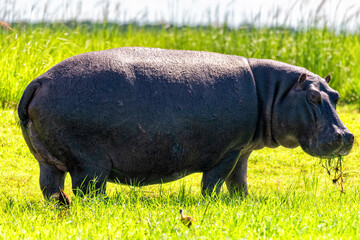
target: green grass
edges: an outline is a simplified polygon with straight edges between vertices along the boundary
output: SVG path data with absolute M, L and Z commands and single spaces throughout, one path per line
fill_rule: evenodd
M 320 29 L 312 28 L 294 30 L 283 28 L 258 28 L 247 26 L 237 29 L 229 29 L 225 26 L 221 27 L 168 27 L 164 26 L 152 27 L 139 27 L 135 25 L 120 26 L 115 24 L 90 24 L 80 23 L 64 24 L 57 23 L 53 24 L 16 24 L 12 25 L 16 32 L 0 28 L 0 107 L 14 107 L 20 99 L 22 92 L 28 83 L 57 63 L 71 56 L 86 52 L 126 46 L 139 46 L 175 49 L 200 50 L 239 55 L 249 58 L 265 58 L 283 61 L 292 64 L 305 67 L 317 74 L 324 77 L 329 73 L 334 77 L 330 85 L 341 93 L 344 103 L 360 103 L 360 82 L 356 80 L 360 78 L 360 33 L 336 32 L 327 28 Z
M 71 192 L 71 179 L 67 175 L 65 191 L 70 194 L 74 205 L 66 212 L 43 200 L 38 184 L 39 168 L 36 161 L 29 151 L 16 124 L 13 110 L 0 110 L 0 175 L 2 179 L 0 183 L 0 239 L 20 238 L 25 239 L 163 239 L 233 239 L 246 238 L 250 239 L 267 238 L 285 239 L 292 238 L 310 239 L 325 238 L 356 238 L 360 233 L 360 188 L 359 161 L 360 153 L 357 142 L 351 153 L 344 160 L 346 179 L 345 194 L 341 194 L 338 186 L 332 184 L 324 169 L 319 164 L 320 160 L 306 155 L 300 148 L 292 149 L 279 148 L 275 149 L 265 149 L 255 152 L 250 156 L 248 178 L 250 194 L 246 199 L 230 197 L 225 186 L 218 199 L 209 202 L 200 195 L 201 174 L 194 174 L 183 179 L 170 183 L 139 188 L 122 185 L 108 184 L 108 201 L 102 197 L 94 198 L 77 198 Z M 352 105 L 339 108 L 340 117 L 354 134 L 356 138 L 360 136 L 360 114 Z M 178 213 L 181 207 L 196 220 L 194 225 L 189 229 L 181 224 Z

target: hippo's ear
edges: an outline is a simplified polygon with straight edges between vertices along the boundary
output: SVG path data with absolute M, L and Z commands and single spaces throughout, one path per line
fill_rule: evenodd
M 326 81 L 329 85 L 330 79 L 331 81 L 331 77 L 329 73 L 325 78 Z
M 299 78 L 298 81 L 298 86 L 302 86 L 302 85 L 305 81 L 307 77 L 307 74 L 306 73 L 302 73 Z

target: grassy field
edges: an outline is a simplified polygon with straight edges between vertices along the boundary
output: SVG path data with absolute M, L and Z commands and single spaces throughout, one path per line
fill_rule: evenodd
M 11 239 L 15 237 L 23 239 L 112 239 L 234 239 L 245 238 L 249 239 L 270 238 L 282 239 L 297 238 L 307 239 L 328 238 L 336 239 L 343 238 L 357 238 L 360 233 L 360 183 L 359 166 L 360 152 L 357 143 L 350 154 L 344 160 L 346 181 L 344 185 L 345 193 L 340 193 L 340 186 L 334 185 L 320 164 L 320 160 L 306 155 L 300 148 L 292 149 L 266 149 L 256 152 L 250 157 L 248 177 L 250 195 L 245 199 L 229 196 L 225 187 L 218 198 L 210 202 L 200 194 L 201 174 L 194 174 L 176 182 L 139 188 L 122 185 L 109 184 L 107 201 L 104 197 L 83 199 L 75 197 L 71 192 L 71 178 L 67 176 L 65 191 L 70 194 L 74 205 L 66 212 L 43 200 L 38 183 L 39 169 L 36 161 L 29 151 L 16 124 L 13 110 L 0 110 L 0 175 L 2 179 L 0 183 L 0 239 Z M 356 138 L 360 137 L 360 114 L 354 107 L 346 106 L 339 109 L 340 117 L 354 134 Z M 180 223 L 179 212 L 180 207 L 196 220 L 194 225 L 189 229 Z
M 335 32 L 326 28 L 297 30 L 274 28 L 255 28 L 248 26 L 235 30 L 225 27 L 138 27 L 134 25 L 122 26 L 111 24 L 71 24 L 52 24 L 12 25 L 15 31 L 0 29 L 0 177 L 0 239 L 20 238 L 25 239 L 189 239 L 234 239 L 245 238 L 249 239 L 268 238 L 284 239 L 295 238 L 357 238 L 360 233 L 360 194 L 359 157 L 360 153 L 357 142 L 352 151 L 344 160 L 346 177 L 345 194 L 340 193 L 339 186 L 334 185 L 320 164 L 320 160 L 307 155 L 299 148 L 290 150 L 282 148 L 261 150 L 253 153 L 250 158 L 248 177 L 250 195 L 245 199 L 229 196 L 225 186 L 218 198 L 210 202 L 200 195 L 201 174 L 195 174 L 175 182 L 139 188 L 110 184 L 108 190 L 109 200 L 102 197 L 83 199 L 72 196 L 73 206 L 68 211 L 62 210 L 43 200 L 38 184 L 39 166 L 27 148 L 15 120 L 14 111 L 24 89 L 29 82 L 65 58 L 85 52 L 125 46 L 140 46 L 209 51 L 259 58 L 270 58 L 305 67 L 321 76 L 332 74 L 331 86 L 342 94 L 342 105 L 339 109 L 340 117 L 357 139 L 360 135 L 360 114 L 358 110 L 360 91 L 360 33 Z M 181 224 L 178 215 L 180 207 L 196 220 L 194 226 L 189 229 Z M 65 192 L 71 193 L 71 179 L 67 177 Z

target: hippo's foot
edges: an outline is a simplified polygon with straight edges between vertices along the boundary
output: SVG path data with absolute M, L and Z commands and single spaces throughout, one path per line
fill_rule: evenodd
M 39 162 L 40 168 L 40 187 L 44 196 L 45 199 L 49 200 L 51 196 L 52 196 L 59 193 L 61 189 L 64 189 L 64 183 L 66 174 L 67 173 L 60 170 L 56 167 L 45 162 Z
M 231 195 L 240 195 L 245 196 L 248 194 L 247 181 L 247 164 L 249 156 L 252 152 L 247 152 L 241 154 L 237 163 L 235 167 L 227 178 L 226 183 L 228 190 Z
M 223 158 L 225 159 L 220 160 L 219 163 L 203 173 L 202 182 L 202 193 L 205 197 L 207 195 L 211 195 L 215 192 L 217 196 L 220 192 L 221 187 L 233 169 L 237 162 L 238 161 L 239 153 L 238 151 L 234 151 L 229 153 Z
M 55 201 L 57 205 L 62 206 L 69 207 L 71 204 L 71 200 L 69 196 L 61 189 L 60 190 L 58 193 L 53 194 L 50 198 L 51 201 Z

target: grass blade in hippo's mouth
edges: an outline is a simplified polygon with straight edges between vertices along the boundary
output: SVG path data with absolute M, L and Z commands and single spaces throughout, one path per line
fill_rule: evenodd
M 328 175 L 331 177 L 332 173 L 333 172 L 334 172 L 334 176 L 332 180 L 333 184 L 338 184 L 340 187 L 341 194 L 342 193 L 346 192 L 344 190 L 343 183 L 345 182 L 344 178 L 343 167 L 343 158 L 340 154 L 339 156 L 334 156 L 325 158 L 321 158 L 321 163 L 322 167 L 326 169 Z

